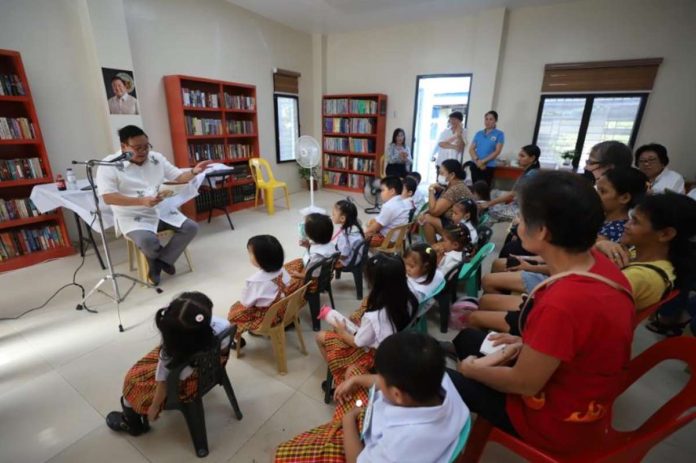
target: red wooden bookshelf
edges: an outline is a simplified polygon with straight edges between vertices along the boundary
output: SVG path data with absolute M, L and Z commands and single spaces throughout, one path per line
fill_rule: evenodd
M 33 138 L 0 139 L 0 169 L 7 167 L 10 160 L 26 160 L 38 157 L 44 176 L 37 178 L 18 178 L 7 180 L 0 180 L 0 198 L 5 200 L 29 198 L 33 185 L 53 182 L 52 170 L 47 155 L 30 89 L 20 54 L 14 51 L 0 49 L 0 80 L 6 76 L 16 76 L 15 80 L 5 81 L 0 101 L 0 117 L 9 119 L 26 118 L 33 127 Z M 50 259 L 66 256 L 76 252 L 70 244 L 62 213 L 57 211 L 37 216 L 12 219 L 0 217 L 0 272 L 23 268 Z M 23 232 L 52 226 L 57 233 L 57 239 L 45 240 L 41 243 L 37 242 L 33 252 L 29 246 L 24 249 L 21 236 L 25 239 Z M 20 91 L 19 86 L 25 95 L 14 95 L 10 93 Z M 37 250 L 45 245 L 47 249 Z
M 383 94 L 345 94 L 341 95 L 325 95 L 322 102 L 323 152 L 323 179 L 324 187 L 344 191 L 362 191 L 364 184 L 379 173 L 379 165 L 385 150 L 385 138 L 387 107 L 387 96 Z M 354 124 L 367 123 L 362 130 L 356 131 Z M 346 164 L 342 168 L 334 165 L 337 160 Z
M 256 86 L 181 75 L 164 76 L 164 81 L 175 164 L 180 167 L 191 167 L 201 160 L 210 159 L 232 166 L 239 170 L 241 176 L 248 168 L 248 159 L 259 156 Z M 228 213 L 254 206 L 254 201 L 245 200 L 253 183 L 250 176 L 229 181 L 224 185 L 230 202 L 227 208 Z M 187 216 L 197 220 L 207 219 L 208 213 L 204 208 L 205 197 L 200 196 L 181 207 Z M 219 124 L 219 129 L 212 133 L 199 133 L 186 118 L 210 119 Z M 251 124 L 249 133 L 231 133 L 228 129 L 228 123 Z M 206 151 L 206 145 L 215 146 L 217 151 Z M 213 216 L 222 214 L 222 210 L 215 210 Z M 235 148 L 243 151 L 232 153 Z

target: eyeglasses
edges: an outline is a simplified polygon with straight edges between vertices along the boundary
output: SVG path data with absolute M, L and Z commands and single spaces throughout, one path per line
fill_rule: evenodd
M 641 165 L 645 165 L 654 164 L 660 161 L 659 160 L 658 158 L 648 158 L 646 159 L 639 159 L 638 164 Z
M 602 163 L 602 162 L 594 160 L 588 158 L 586 161 L 586 165 L 589 166 L 601 165 Z
M 140 152 L 149 152 L 153 147 L 150 143 L 146 143 L 148 144 L 132 146 L 134 145 L 127 145 L 135 151 Z

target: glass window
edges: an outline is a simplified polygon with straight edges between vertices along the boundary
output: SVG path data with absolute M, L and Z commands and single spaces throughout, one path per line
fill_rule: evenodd
M 276 140 L 277 162 L 286 162 L 295 161 L 295 144 L 300 132 L 299 121 L 298 100 L 298 96 L 274 94 L 276 121 L 275 119 L 277 139 Z
M 541 152 L 540 162 L 554 164 L 561 161 L 561 153 L 575 150 L 577 143 L 587 98 L 555 98 L 548 97 L 543 100 L 540 122 L 536 139 L 536 143 Z

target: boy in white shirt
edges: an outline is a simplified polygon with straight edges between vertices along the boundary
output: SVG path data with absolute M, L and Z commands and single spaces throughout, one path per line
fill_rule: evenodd
M 444 352 L 437 341 L 427 335 L 411 332 L 400 332 L 389 337 L 380 344 L 375 357 L 375 367 L 377 374 L 352 377 L 338 387 L 334 396 L 343 403 L 354 398 L 353 394 L 359 388 L 374 387 L 367 406 L 361 432 L 357 422 L 364 408 L 357 407 L 343 416 L 343 442 L 346 462 L 398 462 L 402 463 L 419 462 L 447 463 L 452 460 L 463 430 L 470 419 L 468 410 L 445 370 L 445 359 Z
M 416 181 L 417 187 L 412 197 L 415 207 L 417 212 L 421 210 L 423 206 L 427 203 L 428 199 L 428 186 L 420 183 L 422 178 L 419 172 L 412 171 L 408 173 L 406 177 L 412 178 Z
M 377 247 L 381 245 L 386 235 L 391 229 L 408 223 L 409 213 L 411 208 L 400 196 L 403 190 L 403 183 L 397 176 L 386 176 L 381 181 L 381 189 L 380 196 L 383 203 L 380 213 L 375 219 L 370 221 L 365 232 L 365 238 L 370 240 L 370 247 Z

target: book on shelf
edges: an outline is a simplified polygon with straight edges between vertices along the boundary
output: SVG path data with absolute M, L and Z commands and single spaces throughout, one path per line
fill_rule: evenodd
M 0 74 L 0 95 L 9 96 L 24 96 L 25 94 L 24 87 L 19 76 L 15 74 Z
M 227 128 L 228 134 L 254 134 L 254 126 L 252 121 L 244 120 L 227 120 Z
M 225 157 L 225 148 L 223 143 L 193 143 L 188 145 L 189 159 L 190 163 L 193 164 L 205 160 L 223 160 Z
M 253 146 L 246 144 L 228 144 L 227 147 L 227 157 L 230 159 L 236 159 L 253 157 Z
M 43 169 L 40 158 L 21 158 L 19 159 L 12 159 L 4 160 L 0 159 L 0 181 L 5 181 L 25 179 L 45 178 L 45 174 Z
M 349 138 L 349 147 L 351 152 L 358 153 L 370 153 L 374 152 L 375 148 L 375 144 L 374 140 L 370 140 L 361 138 Z
M 217 92 L 207 92 L 194 89 L 182 88 L 182 97 L 184 106 L 206 108 L 219 108 L 219 98 Z
M 16 118 L 4 117 L 0 117 L 0 139 L 35 139 L 35 133 L 33 123 L 28 118 L 22 117 Z
M 365 175 L 353 174 L 334 172 L 328 171 L 324 171 L 324 180 L 325 184 L 360 189 L 364 188 L 365 183 L 371 176 Z
M 327 167 L 332 168 L 346 169 L 364 172 L 369 175 L 372 175 L 374 170 L 374 160 L 361 158 L 350 158 L 345 156 L 327 155 Z
M 59 226 L 45 226 L 38 228 L 26 228 L 0 233 L 0 261 L 36 252 L 66 246 L 63 234 Z
M 21 219 L 33 217 L 41 215 L 40 213 L 33 203 L 29 198 L 13 199 L 9 199 L 5 200 L 0 198 L 0 222 L 5 221 Z
M 222 120 L 218 119 L 204 118 L 200 118 L 187 115 L 185 119 L 187 134 L 192 136 L 201 135 L 222 135 Z
M 358 100 L 354 99 L 350 101 L 350 112 L 357 114 L 377 114 L 377 102 L 372 100 Z
M 241 95 L 233 95 L 225 92 L 224 96 L 225 100 L 225 106 L 227 109 L 242 110 L 255 110 L 255 98 L 253 97 Z
M 324 149 L 332 151 L 349 151 L 349 143 L 347 138 L 325 137 L 324 140 Z
M 344 114 L 348 113 L 357 114 L 377 114 L 377 101 L 361 99 L 335 98 L 328 99 L 327 97 L 324 101 L 323 113 L 328 115 L 335 114 Z

